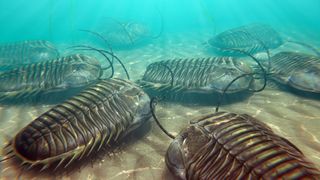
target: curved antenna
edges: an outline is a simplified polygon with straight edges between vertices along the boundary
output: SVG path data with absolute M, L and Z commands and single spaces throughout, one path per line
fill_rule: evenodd
M 174 74 L 170 68 L 165 64 L 162 62 L 158 64 L 162 66 L 163 66 L 167 69 L 168 69 L 169 72 L 171 76 L 171 83 L 170 81 L 171 87 L 173 87 L 174 79 Z
M 101 69 L 104 71 L 110 68 L 111 66 L 111 75 L 107 78 L 112 78 L 114 74 L 114 69 L 113 64 L 109 58 L 107 57 L 105 53 L 98 49 L 94 48 L 90 46 L 84 46 L 87 48 L 83 48 L 83 46 L 81 45 L 77 46 L 74 46 L 68 47 L 73 49 L 76 50 L 89 50 L 89 51 L 91 50 L 96 51 L 106 58 L 109 63 L 109 66 L 104 68 L 102 67 Z M 102 76 L 101 74 L 100 78 Z
M 78 45 L 80 46 L 72 46 L 75 48 L 87 48 L 82 50 L 86 50 L 87 49 L 99 51 L 103 52 L 112 56 L 117 60 L 124 70 L 126 74 L 128 80 L 130 80 L 130 77 L 128 72 L 126 68 L 120 59 L 116 56 L 108 51 L 100 49 L 94 48 L 90 46 L 82 45 Z
M 106 40 L 108 39 L 106 39 L 99 33 L 92 31 L 84 29 L 79 29 L 79 31 L 86 32 L 94 35 L 98 37 L 103 41 L 104 41 L 104 42 L 108 47 L 109 48 L 111 53 L 114 54 L 112 47 L 108 41 Z M 113 62 L 113 56 L 112 58 L 112 64 Z
M 160 19 L 160 30 L 158 34 L 154 36 L 151 36 L 152 39 L 156 39 L 160 37 L 161 37 L 162 34 L 164 29 L 164 21 L 163 16 L 160 10 L 159 9 L 158 7 L 157 10 L 157 11 L 159 15 Z
M 154 111 L 155 107 L 155 106 L 157 103 L 158 99 L 157 97 L 153 97 L 150 102 L 150 107 L 151 113 L 155 121 L 159 127 L 166 135 L 172 139 L 175 139 L 175 136 L 174 136 L 165 129 L 164 128 L 160 123 L 156 116 Z
M 132 38 L 130 34 L 124 24 L 117 20 L 111 17 L 106 17 L 110 19 L 119 25 L 120 25 L 120 26 L 124 31 L 127 35 L 131 43 L 132 46 L 134 43 Z
M 237 51 L 250 57 L 256 62 L 261 69 L 264 79 L 264 83 L 262 87 L 263 88 L 261 88 L 257 90 L 253 90 L 253 92 L 259 92 L 265 89 L 265 88 L 267 84 L 267 73 L 264 68 L 261 64 L 254 56 L 249 53 L 242 50 L 230 48 L 224 48 L 230 50 Z M 220 106 L 224 96 L 225 96 L 226 92 L 233 83 L 237 80 L 241 78 L 246 76 L 258 74 L 259 73 L 246 73 L 248 74 L 243 74 L 233 79 L 226 87 L 223 91 L 220 97 L 219 98 L 215 112 L 218 112 Z M 263 46 L 263 43 L 262 44 Z
M 125 66 L 119 58 L 113 54 L 105 50 L 100 50 L 106 53 L 107 54 L 108 54 L 112 56 L 117 60 L 124 70 L 126 74 L 128 80 L 130 80 L 130 77 L 128 72 Z
M 243 74 L 233 79 L 224 89 L 221 96 L 219 96 L 219 97 L 215 111 L 216 112 L 218 112 L 220 106 L 222 102 L 224 95 L 225 97 L 226 92 L 233 83 L 237 80 L 243 77 L 255 74 L 257 73 L 249 73 L 247 74 Z
M 320 52 L 314 47 L 308 44 L 301 42 L 297 41 L 287 40 L 287 42 L 288 42 L 300 45 L 305 47 L 309 49 L 314 52 L 317 56 L 320 56 Z
M 108 39 L 106 39 L 99 33 L 89 30 L 83 29 L 79 29 L 79 31 L 86 32 L 87 32 L 94 35 L 98 37 L 102 40 L 103 40 L 106 45 L 107 45 L 110 50 L 110 52 L 114 53 L 113 52 L 112 47 L 108 41 L 106 40 Z
M 105 57 L 109 63 L 109 66 L 105 67 L 102 67 L 102 70 L 106 70 L 110 68 L 113 68 L 113 61 L 109 59 L 110 58 L 103 53 L 101 49 L 98 49 L 90 46 L 84 45 L 79 45 L 75 46 L 72 46 L 67 48 L 67 49 L 82 50 L 92 50 L 97 51 Z
M 155 107 L 155 106 L 160 98 L 157 96 L 152 98 L 151 97 L 150 106 L 151 113 L 154 119 L 159 127 L 166 135 L 172 139 L 175 139 L 175 136 L 168 132 L 161 124 L 156 116 L 154 111 Z M 160 63 L 159 64 L 159 65 L 164 67 L 169 70 L 169 71 L 171 75 L 171 87 L 173 87 L 174 79 L 174 75 L 172 71 L 167 65 L 162 62 Z M 160 99 L 164 99 L 165 98 L 164 96 Z
M 264 83 L 262 87 L 263 88 L 261 88 L 257 90 L 253 90 L 253 92 L 259 92 L 263 90 L 264 88 L 265 90 L 267 79 L 267 73 L 264 68 L 259 61 L 260 60 L 257 60 L 254 56 L 249 53 L 246 52 L 242 50 L 230 48 L 223 48 L 225 49 L 235 51 L 237 51 L 250 57 L 257 63 L 261 70 L 264 78 Z M 257 73 L 251 73 L 254 74 L 259 74 Z
M 258 42 L 266 52 L 268 57 L 268 67 L 267 71 L 268 73 L 270 72 L 271 64 L 271 58 L 269 49 L 264 42 L 260 39 L 252 36 L 252 34 L 250 34 L 250 33 L 246 31 L 241 31 L 250 37 Z

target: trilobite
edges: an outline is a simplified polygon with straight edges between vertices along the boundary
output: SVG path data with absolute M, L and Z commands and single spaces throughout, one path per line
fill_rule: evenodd
M 74 88 L 84 86 L 98 80 L 102 74 L 102 68 L 99 62 L 94 58 L 89 56 L 78 54 L 68 56 L 47 61 L 25 65 L 11 70 L 0 73 L 0 100 L 3 101 L 25 100 L 37 99 L 37 96 L 55 91 L 61 91 L 70 88 Z
M 174 175 L 180 179 L 320 179 L 320 171 L 309 161 L 304 156 L 300 150 L 286 139 L 275 134 L 267 125 L 256 119 L 246 114 L 239 115 L 234 113 L 219 112 L 219 113 L 206 115 L 190 122 L 190 126 L 182 130 L 170 145 L 167 151 L 165 160 L 168 168 Z
M 256 24 L 251 24 L 242 26 L 225 31 L 221 33 L 210 39 L 209 39 L 208 43 L 219 53 L 232 54 L 239 54 L 236 52 L 230 49 L 237 49 L 253 54 L 258 52 L 265 51 L 265 47 L 272 49 L 276 48 L 282 45 L 284 41 L 281 37 L 278 32 L 274 30 L 271 26 L 268 25 L 255 23 Z
M 252 69 L 247 65 L 245 61 L 241 59 L 229 57 L 213 57 L 209 58 L 181 59 L 170 60 L 157 62 L 148 65 L 142 79 L 137 82 L 143 86 L 143 87 L 150 88 L 160 91 L 164 89 L 168 89 L 173 91 L 186 92 L 194 92 L 208 94 L 216 92 L 221 93 L 230 82 L 232 80 L 240 75 L 252 73 Z M 233 83 L 226 93 L 233 93 L 248 90 L 253 79 L 253 76 L 246 76 Z
M 94 31 L 89 30 L 83 30 L 94 34 L 100 38 L 104 39 L 104 43 L 107 43 L 110 47 L 118 49 L 122 49 L 133 48 L 138 45 L 138 46 L 143 45 L 149 41 L 156 38 L 160 37 L 163 31 L 163 19 L 161 14 L 159 11 L 160 19 L 160 30 L 157 34 L 153 34 L 148 26 L 144 23 L 132 21 L 120 21 L 116 19 L 110 18 L 102 24 L 98 25 Z
M 133 83 L 123 80 L 115 79 L 102 80 L 70 99 L 54 107 L 38 117 L 18 132 L 4 149 L 7 159 L 14 159 L 20 161 L 22 166 L 26 168 L 39 167 L 43 170 L 48 168 L 53 169 L 62 168 L 66 168 L 82 161 L 86 161 L 86 158 L 95 155 L 104 148 L 108 148 L 131 132 L 139 127 L 151 117 L 149 104 L 150 98 L 140 88 Z
M 14 68 L 23 65 L 32 63 L 36 63 L 49 60 L 58 58 L 59 57 L 59 53 L 57 49 L 55 48 L 53 44 L 48 41 L 42 40 L 31 40 L 29 41 L 22 41 L 10 43 L 2 44 L 0 46 L 0 60 L 1 70 L 6 70 Z
M 278 82 L 292 87 L 300 90 L 309 92 L 320 93 L 320 58 L 318 57 L 302 53 L 290 52 L 280 52 L 271 57 L 271 73 L 270 77 Z

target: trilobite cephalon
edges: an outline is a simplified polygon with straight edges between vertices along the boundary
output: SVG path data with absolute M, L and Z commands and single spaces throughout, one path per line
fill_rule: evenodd
M 129 133 L 139 127 L 151 117 L 149 102 L 150 102 L 149 96 L 133 83 L 124 80 L 113 78 L 115 79 L 102 80 L 75 96 L 61 104 L 57 105 L 38 117 L 18 132 L 4 149 L 7 160 L 17 160 L 25 169 L 38 167 L 42 170 L 49 168 L 49 169 L 66 168 L 86 160 L 87 157 L 94 156 L 100 151 L 105 148 L 109 148 L 116 142 L 123 138 Z
M 206 115 L 190 122 L 190 126 L 182 130 L 170 145 L 166 154 L 166 163 L 169 170 L 177 177 L 181 179 L 277 179 L 320 179 L 320 171 L 309 161 L 304 156 L 300 150 L 286 139 L 275 134 L 267 125 L 256 119 L 246 114 L 239 115 L 234 113 L 219 112 L 219 113 Z

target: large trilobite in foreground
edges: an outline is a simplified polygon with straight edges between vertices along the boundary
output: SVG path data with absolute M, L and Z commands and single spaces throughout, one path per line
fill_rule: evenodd
M 149 102 L 149 96 L 143 92 L 140 88 L 131 82 L 119 79 L 110 79 L 108 80 L 102 80 L 65 102 L 54 107 L 38 117 L 18 132 L 4 149 L 6 156 L 5 158 L 14 159 L 21 163 L 21 166 L 28 168 L 37 167 L 43 170 L 46 169 L 66 168 L 75 164 L 88 161 L 88 157 L 94 156 L 103 149 L 107 149 L 123 138 L 129 133 L 139 127 L 151 117 Z
M 190 122 L 190 126 L 181 131 L 169 147 L 166 154 L 166 163 L 169 170 L 177 177 L 181 179 L 249 179 L 320 179 L 320 171 L 310 162 L 306 159 L 300 150 L 286 139 L 275 134 L 267 125 L 248 115 L 244 114 L 240 115 L 232 113 L 221 112 L 207 115 Z

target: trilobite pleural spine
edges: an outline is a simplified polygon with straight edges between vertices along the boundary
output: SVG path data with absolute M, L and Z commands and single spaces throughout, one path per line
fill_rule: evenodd
M 171 144 L 167 152 L 166 162 L 170 170 L 179 177 L 183 179 L 320 179 L 320 171 L 316 169 L 314 165 L 305 159 L 301 151 L 287 140 L 277 135 L 265 124 L 247 115 L 241 115 L 230 113 L 222 112 L 208 115 L 191 122 L 190 126 L 182 131 Z
M 72 162 L 77 161 L 96 153 L 104 147 L 107 147 L 141 125 L 150 117 L 149 98 L 143 91 L 132 83 L 118 79 L 112 79 L 108 80 L 103 80 L 89 88 L 83 92 L 67 101 L 51 109 L 37 118 L 20 131 L 13 139 L 6 149 L 9 157 L 12 156 L 20 161 L 30 167 L 38 165 L 43 167 L 43 169 L 50 167 L 68 167 Z
M 213 57 L 211 58 L 180 59 L 179 59 L 156 62 L 149 65 L 140 83 L 146 87 L 151 85 L 155 88 L 160 88 L 163 86 L 174 89 L 179 88 L 184 91 L 189 92 L 211 93 L 216 92 L 223 92 L 224 88 L 235 78 L 244 74 L 249 74 L 253 71 L 245 62 L 244 60 L 230 57 Z M 232 93 L 242 91 L 248 89 L 252 80 L 252 76 L 247 76 L 240 79 L 231 85 L 227 92 L 228 93 Z M 173 84 L 171 84 L 173 78 Z

